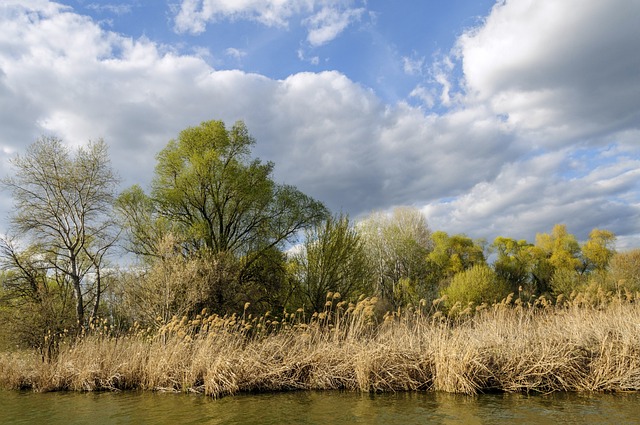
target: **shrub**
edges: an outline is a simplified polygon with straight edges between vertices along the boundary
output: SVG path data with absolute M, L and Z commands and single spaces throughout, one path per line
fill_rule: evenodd
M 443 291 L 443 295 L 446 295 L 446 303 L 447 307 L 451 307 L 458 302 L 464 306 L 470 303 L 478 304 L 485 303 L 492 303 L 501 300 L 509 294 L 509 287 L 505 282 L 499 279 L 494 271 L 489 267 L 485 265 L 474 265 L 469 269 L 461 272 L 455 275 L 452 280 L 450 286 Z

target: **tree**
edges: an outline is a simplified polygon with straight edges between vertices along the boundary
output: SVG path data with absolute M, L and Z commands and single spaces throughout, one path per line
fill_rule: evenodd
M 443 287 L 449 284 L 454 275 L 469 269 L 475 265 L 486 265 L 486 260 L 484 254 L 484 249 L 481 241 L 476 241 L 463 234 L 449 236 L 445 231 L 437 231 L 432 234 L 431 238 L 433 242 L 433 249 L 427 256 L 426 261 L 429 273 L 429 278 L 433 286 L 438 286 Z
M 126 250 L 136 255 L 143 260 L 150 261 L 161 257 L 167 238 L 173 239 L 171 224 L 166 218 L 157 215 L 152 197 L 147 196 L 139 185 L 134 185 L 121 193 L 116 200 L 115 205 L 120 225 L 124 231 L 124 235 L 127 241 Z
M 532 259 L 532 273 L 533 283 L 537 293 L 544 293 L 553 289 L 552 281 L 555 273 L 561 269 L 565 269 L 556 279 L 556 287 L 558 287 L 558 282 L 577 282 L 577 279 L 568 279 L 572 274 L 577 272 L 581 267 L 580 252 L 580 247 L 574 235 L 569 233 L 564 224 L 555 224 L 550 234 L 544 233 L 540 233 L 536 234 L 535 246 L 531 249 Z M 562 290 L 563 293 L 569 290 L 570 284 L 562 283 Z
M 562 224 L 555 224 L 550 234 L 540 233 L 536 234 L 536 241 L 535 245 L 539 248 L 554 268 L 565 268 L 579 269 L 581 265 L 579 257 L 580 255 L 580 247 L 575 236 L 567 231 L 566 225 Z
M 19 346 L 37 349 L 45 359 L 51 358 L 56 349 L 59 335 L 64 334 L 65 329 L 74 329 L 74 314 L 73 291 L 67 281 L 48 277 L 48 264 L 41 254 L 32 247 L 19 251 L 14 240 L 0 238 L 0 256 L 2 260 L 2 272 L 0 276 L 0 334 L 4 334 L 3 340 L 10 342 L 12 346 Z
M 497 255 L 493 265 L 495 271 L 499 279 L 503 280 L 510 288 L 513 292 L 524 290 L 531 292 L 531 288 L 529 288 L 530 278 L 530 274 L 532 266 L 532 259 L 531 250 L 533 245 L 524 240 L 517 240 L 510 238 L 498 236 L 490 247 Z
M 614 247 L 616 238 L 613 232 L 596 228 L 590 232 L 589 239 L 582 247 L 583 267 L 583 271 L 604 271 L 607 267 L 611 259 L 615 253 L 615 249 Z
M 264 250 L 288 240 L 297 233 L 325 217 L 327 212 L 324 206 L 291 186 L 277 184 L 272 180 L 273 162 L 263 163 L 258 159 L 249 159 L 250 149 L 255 143 L 244 124 L 238 121 L 229 131 L 221 121 L 209 121 L 182 131 L 177 141 L 173 140 L 159 153 L 155 177 L 152 184 L 152 197 L 159 215 L 179 224 L 191 247 L 197 249 L 205 247 L 215 252 L 228 252 L 243 254 Z
M 346 216 L 328 217 L 323 223 L 307 231 L 305 241 L 300 251 L 291 258 L 300 296 L 305 304 L 310 310 L 323 311 L 326 296 L 328 292 L 340 293 L 343 299 L 360 295 L 368 291 L 370 274 L 362 240 Z
M 120 281 L 116 286 L 117 297 L 119 301 L 117 308 L 123 319 L 130 323 L 137 322 L 142 326 L 156 328 L 167 323 L 175 316 L 180 317 L 187 316 L 202 309 L 201 305 L 203 300 L 209 296 L 210 286 L 212 275 L 221 276 L 220 264 L 212 258 L 204 256 L 193 256 L 186 258 L 175 249 L 176 244 L 172 236 L 168 235 L 158 245 L 158 259 L 147 269 L 130 269 L 120 277 Z
M 105 256 L 113 246 L 117 237 L 111 212 L 115 189 L 119 182 L 111 168 L 106 144 L 102 140 L 91 142 L 73 152 L 64 145 L 61 140 L 53 137 L 43 137 L 31 145 L 23 156 L 19 155 L 12 160 L 16 175 L 4 179 L 3 183 L 11 191 L 15 205 L 15 212 L 11 218 L 12 228 L 29 246 L 28 250 L 37 252 L 47 270 L 47 276 L 54 278 L 60 286 L 71 285 L 75 299 L 75 312 L 78 328 L 83 327 L 97 315 L 103 289 L 101 272 Z M 27 273 L 5 254 L 2 258 L 5 268 L 19 274 Z M 88 319 L 86 308 L 91 307 Z
M 406 207 L 401 207 L 393 210 L 391 214 L 379 212 L 373 213 L 359 224 L 358 229 L 362 235 L 374 275 L 377 293 L 392 304 L 394 308 L 408 301 L 417 302 L 421 296 L 428 297 L 430 289 L 426 285 L 426 278 L 427 272 L 425 260 L 432 248 L 431 233 L 424 216 L 418 209 Z
M 274 182 L 272 176 L 274 164 L 251 158 L 251 148 L 255 143 L 243 122 L 237 122 L 230 130 L 220 121 L 205 121 L 198 126 L 185 129 L 159 153 L 150 195 L 146 195 L 140 188 L 135 186 L 121 194 L 117 202 L 118 210 L 130 240 L 129 249 L 139 255 L 149 258 L 157 257 L 159 243 L 170 232 L 184 256 L 207 256 L 223 258 L 226 265 L 234 261 L 239 262 L 235 280 L 227 285 L 240 284 L 239 291 L 248 290 L 254 278 L 262 276 L 255 266 L 259 264 L 268 267 L 269 260 L 280 261 L 274 250 L 295 239 L 299 233 L 319 222 L 328 215 L 324 205 L 299 191 L 295 187 Z M 216 306 L 228 305 L 228 291 L 218 292 Z

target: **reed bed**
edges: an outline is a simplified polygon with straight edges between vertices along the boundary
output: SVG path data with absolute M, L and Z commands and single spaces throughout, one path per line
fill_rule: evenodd
M 529 306 L 507 300 L 495 305 L 467 309 L 453 319 L 437 311 L 424 312 L 425 306 L 381 315 L 376 311 L 376 300 L 367 298 L 354 305 L 338 302 L 336 295 L 327 299 L 327 310 L 305 321 L 300 312 L 284 315 L 277 320 L 268 315 L 258 318 L 245 315 L 224 317 L 202 315 L 192 320 L 177 318 L 155 331 L 136 331 L 123 336 L 114 336 L 102 330 L 62 345 L 55 359 L 44 363 L 35 353 L 0 353 L 0 387 L 41 391 L 70 390 L 86 391 L 135 389 L 200 393 L 215 397 L 251 392 L 299 390 L 343 390 L 373 392 L 402 391 L 439 391 L 469 394 L 484 392 L 627 391 L 640 389 L 640 304 L 617 299 L 597 308 L 568 303 L 559 306 L 544 302 Z

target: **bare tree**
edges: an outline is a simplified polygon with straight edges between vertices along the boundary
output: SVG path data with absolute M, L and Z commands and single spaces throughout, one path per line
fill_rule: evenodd
M 73 289 L 77 324 L 80 329 L 96 316 L 101 294 L 101 272 L 106 254 L 114 244 L 117 236 L 111 211 L 118 179 L 112 170 L 106 144 L 101 139 L 71 152 L 59 138 L 44 136 L 28 147 L 26 153 L 15 157 L 12 161 L 15 171 L 14 176 L 3 179 L 4 184 L 11 192 L 16 206 L 11 220 L 13 232 L 39 254 L 47 266 L 48 276 L 62 283 L 69 283 Z M 87 318 L 87 308 L 91 311 Z

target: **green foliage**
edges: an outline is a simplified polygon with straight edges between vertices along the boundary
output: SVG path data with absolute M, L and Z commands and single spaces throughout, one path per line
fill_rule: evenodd
M 550 283 L 550 287 L 553 294 L 557 296 L 561 294 L 568 297 L 573 293 L 577 292 L 585 288 L 587 283 L 587 278 L 574 269 L 569 267 L 561 267 L 554 270 Z
M 324 308 L 326 295 L 330 292 L 339 293 L 342 299 L 349 299 L 369 292 L 369 288 L 371 276 L 368 266 L 364 245 L 360 237 L 346 216 L 339 216 L 329 218 L 306 233 L 306 237 L 301 252 L 292 256 L 292 269 L 297 285 L 298 298 L 309 310 L 321 312 Z
M 555 268 L 568 268 L 579 269 L 581 265 L 579 257 L 580 251 L 580 247 L 574 235 L 569 234 L 564 224 L 556 224 L 553 228 L 551 234 L 542 233 L 536 234 L 536 246 L 551 265 Z
M 582 247 L 582 254 L 585 272 L 594 270 L 599 271 L 605 270 L 609 263 L 615 252 L 614 246 L 616 238 L 613 232 L 599 229 L 594 229 L 590 232 L 589 239 Z
M 250 159 L 250 150 L 255 142 L 242 122 L 238 122 L 228 131 L 221 121 L 207 121 L 199 126 L 185 129 L 159 153 L 151 195 L 158 215 L 175 224 L 176 229 L 189 251 L 193 253 L 205 247 L 215 253 L 229 252 L 240 256 L 261 251 L 288 241 L 300 231 L 323 219 L 327 212 L 324 206 L 291 186 L 276 184 L 272 179 L 273 163 L 263 163 L 258 159 Z
M 445 231 L 436 231 L 431 236 L 433 243 L 433 249 L 426 258 L 426 261 L 432 285 L 439 287 L 443 287 L 449 284 L 454 275 L 469 269 L 475 265 L 486 265 L 486 260 L 484 255 L 484 251 L 481 241 L 475 241 L 465 235 L 461 234 L 450 236 Z
M 242 122 L 237 122 L 230 130 L 220 121 L 206 121 L 197 126 L 185 129 L 159 153 L 150 195 L 145 194 L 140 187 L 134 186 L 122 193 L 117 202 L 117 208 L 129 241 L 128 249 L 144 259 L 146 266 L 154 270 L 158 261 L 165 263 L 160 245 L 167 237 L 171 238 L 174 250 L 184 257 L 183 266 L 205 259 L 215 266 L 196 280 L 204 285 L 196 291 L 201 294 L 197 301 L 182 300 L 195 308 L 207 307 L 218 313 L 231 312 L 240 309 L 248 301 L 254 309 L 282 308 L 291 294 L 282 248 L 295 240 L 298 234 L 320 222 L 329 213 L 322 204 L 291 186 L 274 183 L 272 176 L 274 164 L 251 158 L 251 149 L 255 142 Z M 171 269 L 179 268 L 179 263 L 172 264 Z M 180 296 L 187 292 L 176 292 Z
M 9 347 L 34 348 L 45 358 L 50 358 L 55 352 L 60 339 L 76 328 L 75 312 L 72 286 L 68 282 L 47 276 L 47 267 L 40 254 L 34 247 L 18 252 L 10 242 L 3 240 L 0 246 L 4 260 L 4 270 L 0 275 L 0 340 Z
M 173 233 L 171 223 L 165 218 L 158 215 L 152 198 L 145 194 L 142 188 L 138 185 L 134 185 L 121 193 L 116 200 L 115 208 L 118 215 L 119 223 L 123 230 L 127 243 L 125 247 L 128 251 L 135 254 L 143 260 L 157 259 L 161 250 L 160 245 L 165 237 Z
M 464 307 L 471 303 L 478 305 L 484 303 L 493 303 L 499 301 L 507 296 L 510 292 L 509 288 L 505 282 L 499 279 L 497 275 L 491 268 L 486 265 L 479 264 L 456 274 L 453 278 L 450 285 L 444 289 L 443 293 L 446 297 L 446 305 L 450 308 L 458 302 Z
M 497 255 L 493 265 L 495 271 L 498 277 L 508 285 L 511 291 L 516 292 L 526 291 L 531 292 L 529 285 L 532 265 L 532 249 L 533 245 L 524 240 L 519 240 L 503 237 L 497 237 L 491 246 L 491 248 Z

